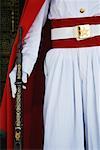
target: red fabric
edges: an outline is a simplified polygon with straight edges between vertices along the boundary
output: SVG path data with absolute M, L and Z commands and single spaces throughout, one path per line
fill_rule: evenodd
M 42 134 L 43 134 L 42 116 L 43 90 L 44 85 L 43 68 L 42 70 L 43 59 L 45 54 L 45 50 L 48 46 L 48 43 L 43 45 L 40 47 L 44 47 L 40 50 L 40 53 L 39 58 L 31 76 L 28 81 L 27 88 L 27 90 L 23 91 L 23 98 L 24 114 L 23 112 L 24 120 L 24 132 L 23 130 L 24 138 L 24 149 L 40 149 L 42 144 Z M 13 149 L 14 139 L 14 113 L 15 103 L 11 96 L 11 91 L 9 78 L 9 74 L 11 71 L 14 65 L 15 65 L 16 53 L 18 41 L 18 33 L 12 48 L 12 51 L 9 64 L 7 76 L 6 83 L 3 96 L 2 101 L 0 108 L 0 130 L 1 130 L 7 133 L 7 149 Z M 40 1 L 34 0 L 26 0 L 20 22 L 20 26 L 24 27 L 23 28 L 23 40 L 24 38 L 35 19 L 39 12 L 45 0 L 38 0 Z M 41 54 L 42 52 L 42 56 Z
M 100 36 L 95 36 L 97 37 L 94 37 L 82 40 L 78 41 L 74 38 L 70 39 L 64 39 L 56 40 L 52 40 L 51 45 L 52 48 L 74 48 L 89 47 L 96 46 L 100 46 Z
M 57 19 L 51 20 L 51 27 L 53 28 L 68 27 L 79 25 L 84 24 L 100 24 L 100 16 L 94 16 L 92 17 L 75 18 L 71 18 L 65 19 L 66 18 L 62 19 Z
M 77 39 L 75 38 L 66 39 L 52 40 L 52 48 L 72 48 L 87 47 L 96 46 L 100 46 L 100 36 L 95 36 L 97 37 L 90 38 L 83 40 L 77 41 Z M 100 16 L 94 16 L 96 17 L 92 17 L 76 18 L 61 19 L 57 19 L 51 20 L 51 26 L 52 30 L 54 28 L 69 27 L 70 27 L 83 24 L 92 24 L 90 25 L 96 24 L 100 24 Z

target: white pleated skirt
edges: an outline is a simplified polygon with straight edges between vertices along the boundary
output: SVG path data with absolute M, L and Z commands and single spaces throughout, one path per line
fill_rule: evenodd
M 44 106 L 43 110 L 44 118 L 44 150 L 96 150 L 100 150 L 100 46 L 96 47 L 77 48 L 57 49 L 52 49 L 47 53 L 44 64 L 45 80 L 45 89 Z M 85 147 L 86 144 L 86 149 Z

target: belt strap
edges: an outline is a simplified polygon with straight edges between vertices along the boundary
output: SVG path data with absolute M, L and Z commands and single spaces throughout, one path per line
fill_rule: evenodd
M 100 36 L 100 25 L 82 25 L 80 26 L 68 27 L 64 27 L 51 29 L 51 40 L 67 39 L 73 38 L 77 38 L 78 34 L 77 36 L 78 29 L 77 31 L 78 27 L 82 27 L 83 28 L 82 32 L 85 32 L 81 34 L 83 34 L 83 40 L 87 35 L 87 38 L 98 36 Z
M 100 16 L 95 16 L 93 17 L 74 18 L 62 19 L 57 19 L 51 20 L 51 40 L 52 38 L 51 43 L 52 48 L 74 48 L 87 47 L 96 46 L 100 46 Z M 88 24 L 89 26 L 86 27 L 89 27 L 90 25 L 90 33 L 89 32 L 87 38 L 85 38 L 85 40 L 78 40 L 78 39 L 74 33 L 75 33 L 78 26 L 82 25 L 86 25 Z M 88 37 L 91 35 L 91 38 Z M 79 32 L 80 34 L 80 29 Z M 83 38 L 84 39 L 84 35 Z
M 70 39 L 56 40 L 52 40 L 51 43 L 51 48 L 76 48 L 87 47 L 100 46 L 100 36 L 98 36 L 84 40 L 77 41 L 76 39 Z
M 70 27 L 79 25 L 84 24 L 90 24 L 91 25 L 96 24 L 100 24 L 100 16 L 93 16 L 91 17 L 74 18 L 69 18 L 65 19 L 67 18 L 61 19 L 52 19 L 51 22 L 51 28 L 55 28 L 66 27 Z

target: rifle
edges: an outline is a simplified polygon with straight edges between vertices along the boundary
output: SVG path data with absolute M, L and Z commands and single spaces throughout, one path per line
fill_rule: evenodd
M 22 138 L 23 140 L 22 131 L 23 133 L 22 127 L 23 125 L 22 120 L 23 122 L 22 117 L 22 83 L 23 85 L 22 80 L 22 52 L 21 52 L 23 47 L 22 42 L 22 27 L 19 27 L 19 33 L 18 31 L 19 35 L 19 40 L 18 45 L 17 58 L 16 62 L 17 66 L 16 81 L 16 90 L 17 88 L 16 95 L 15 110 L 15 129 L 14 144 L 14 150 L 21 150 L 22 148 L 23 141 Z

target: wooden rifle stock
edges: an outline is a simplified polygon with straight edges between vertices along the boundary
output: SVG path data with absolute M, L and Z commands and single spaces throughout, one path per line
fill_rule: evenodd
M 16 64 L 17 62 L 17 66 L 16 81 L 16 86 L 17 90 L 16 95 L 15 114 L 15 130 L 14 145 L 14 150 L 22 150 L 23 140 L 23 135 L 22 137 L 23 128 L 22 130 L 23 125 L 22 112 L 22 52 L 21 52 L 23 47 L 22 44 L 22 27 L 19 27 L 19 38 L 18 49 L 17 56 L 17 60 Z

